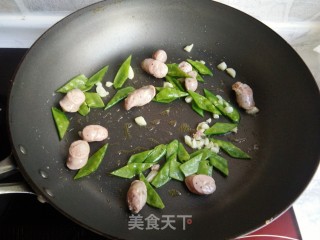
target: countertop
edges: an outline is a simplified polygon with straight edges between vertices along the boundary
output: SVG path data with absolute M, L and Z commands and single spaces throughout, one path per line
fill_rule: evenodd
M 272 21 L 266 19 L 267 10 L 261 13 L 261 8 L 254 9 L 254 6 L 248 6 L 248 4 L 241 4 L 237 1 L 226 0 L 221 2 L 227 4 L 251 15 L 264 23 L 276 32 L 291 45 L 304 61 L 309 68 L 320 89 L 320 7 L 314 10 L 315 14 L 307 19 L 304 20 L 284 19 Z M 55 23 L 71 12 L 59 12 L 51 15 L 0 15 L 0 48 L 29 48 L 41 34 Z M 306 240 L 316 239 L 320 237 L 320 171 L 319 167 L 312 180 L 301 196 L 294 202 L 293 206 L 303 239 Z

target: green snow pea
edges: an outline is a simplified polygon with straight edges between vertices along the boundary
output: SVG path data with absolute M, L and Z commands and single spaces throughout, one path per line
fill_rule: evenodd
M 178 64 L 174 63 L 170 64 L 166 64 L 168 68 L 168 72 L 167 75 L 173 77 L 183 78 L 187 78 L 190 77 L 190 76 L 179 68 Z
M 154 101 L 162 103 L 169 103 L 181 97 L 184 97 L 188 95 L 188 93 L 179 90 L 175 88 L 162 88 L 157 94 L 154 99 Z
M 93 108 L 100 108 L 104 107 L 104 103 L 102 99 L 101 98 L 98 93 L 92 92 L 87 92 L 83 93 L 85 94 L 85 101 L 88 107 Z
M 178 140 L 174 140 L 172 141 L 168 144 L 167 145 L 166 152 L 166 156 L 167 162 L 171 156 L 174 156 L 175 160 L 177 157 L 178 147 L 179 143 Z
M 55 91 L 61 93 L 66 93 L 71 90 L 77 88 L 81 90 L 87 89 L 86 88 L 86 82 L 88 81 L 87 77 L 83 74 L 81 74 L 74 77 L 61 87 Z
M 189 154 L 182 143 L 179 142 L 178 147 L 177 155 L 178 159 L 181 163 L 188 161 L 190 159 L 190 155 Z
M 197 173 L 198 174 L 202 174 L 210 176 L 212 176 L 213 167 L 210 165 L 208 160 L 201 160 L 199 163 L 199 167 Z
M 92 173 L 97 170 L 101 163 L 105 155 L 107 148 L 108 148 L 108 144 L 105 144 L 96 152 L 88 159 L 88 161 L 85 166 L 80 169 L 75 176 L 74 179 L 78 179 L 88 175 Z
M 202 149 L 200 149 L 190 154 L 190 158 L 192 158 L 200 154 L 202 154 L 202 156 L 201 160 L 207 160 L 212 154 L 216 154 L 209 149 L 205 148 Z
M 188 92 L 192 98 L 198 106 L 200 108 L 206 111 L 216 114 L 221 114 L 220 112 L 208 99 L 201 95 L 195 92 L 189 90 Z
M 140 173 L 153 166 L 153 163 L 130 163 L 121 168 L 118 169 L 110 173 L 113 175 L 124 178 L 131 178 Z
M 130 55 L 122 64 L 119 69 L 114 79 L 114 88 L 118 89 L 122 87 L 123 83 L 124 84 L 128 77 L 130 65 L 131 63 L 131 59 L 132 55 Z
M 204 117 L 204 110 L 199 107 L 195 101 L 192 101 L 191 106 L 194 111 L 202 117 Z
M 227 176 L 228 176 L 229 172 L 228 167 L 228 163 L 226 159 L 222 157 L 217 154 L 213 154 L 209 159 L 211 165 L 220 171 Z
M 228 154 L 232 157 L 237 158 L 248 159 L 252 158 L 249 155 L 236 146 L 230 142 L 225 141 L 211 138 L 210 140 L 215 143 L 221 148 Z
M 108 70 L 108 66 L 106 66 L 104 67 L 89 78 L 85 85 L 86 85 L 86 89 L 84 90 L 90 90 L 93 86 L 99 82 L 101 82 L 103 79 L 105 75 Z
M 57 130 L 59 135 L 59 139 L 61 140 L 64 136 L 68 128 L 70 123 L 68 118 L 67 117 L 64 112 L 59 109 L 55 107 L 52 107 L 52 113 Z
M 197 74 L 196 78 L 198 82 L 204 82 L 204 80 L 200 73 L 194 68 L 192 69 L 197 72 Z
M 82 103 L 82 104 L 79 109 L 78 112 L 80 114 L 83 116 L 85 116 L 89 114 L 90 112 L 90 106 L 89 108 L 86 102 Z
M 188 61 L 200 74 L 204 75 L 208 75 L 213 76 L 213 74 L 211 70 L 205 65 L 202 63 L 198 61 L 194 61 L 190 59 L 187 59 L 187 63 Z
M 155 148 L 151 150 L 151 152 L 147 157 L 144 162 L 147 163 L 155 163 L 159 161 L 166 153 L 167 146 L 163 144 L 161 144 L 155 147 Z
M 136 89 L 130 86 L 128 87 L 126 87 L 118 90 L 116 93 L 107 104 L 105 108 L 105 110 L 110 108 L 114 105 L 119 102 L 123 99 L 127 97 L 129 94 L 135 90 Z
M 170 173 L 170 161 L 166 161 L 164 165 L 161 168 L 158 173 L 155 177 L 151 182 L 151 183 L 154 187 L 158 188 L 164 185 L 171 180 Z
M 140 181 L 142 181 L 145 183 L 147 190 L 147 204 L 154 207 L 161 209 L 163 209 L 165 206 L 162 200 L 158 194 L 148 181 L 147 181 L 145 177 L 141 172 L 139 176 Z
M 167 74 L 165 78 L 167 82 L 171 83 L 174 87 L 175 88 L 181 91 L 185 91 L 184 87 L 182 86 L 181 82 L 174 77 L 168 75 Z
M 202 157 L 202 153 L 200 153 L 186 162 L 180 165 L 180 169 L 186 177 L 193 174 L 197 172 L 199 167 L 199 162 L 201 161 Z
M 219 98 L 207 89 L 204 89 L 204 93 L 206 97 L 215 107 L 219 109 L 222 114 L 227 117 L 234 122 L 238 123 L 240 120 L 240 115 L 238 111 L 226 101 L 222 98 Z M 227 107 L 231 107 L 232 109 L 231 113 L 230 111 Z
M 174 179 L 181 181 L 184 181 L 184 177 L 185 178 L 183 173 L 180 168 L 181 163 L 177 161 L 173 157 L 175 156 L 172 156 L 170 162 L 170 167 L 169 176 Z
M 215 124 L 210 127 L 210 128 L 205 130 L 204 133 L 207 135 L 213 135 L 224 134 L 230 132 L 237 127 L 237 124 L 233 123 L 226 123 L 216 122 Z
M 150 154 L 151 154 L 152 150 L 149 150 L 141 152 L 131 155 L 127 163 L 127 164 L 134 163 L 143 163 Z

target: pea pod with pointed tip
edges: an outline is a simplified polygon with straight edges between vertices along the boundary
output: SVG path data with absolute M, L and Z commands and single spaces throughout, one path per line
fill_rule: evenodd
M 130 55 L 122 64 L 119 69 L 114 79 L 114 85 L 113 83 L 114 88 L 118 89 L 122 87 L 125 82 L 128 78 L 131 61 L 132 55 Z
M 252 158 L 249 155 L 239 148 L 230 142 L 217 139 L 211 138 L 210 140 L 215 143 L 221 148 L 229 155 L 232 157 L 237 158 L 248 159 Z
M 153 166 L 153 163 L 130 163 L 110 173 L 112 175 L 124 178 L 131 178 Z
M 225 116 L 232 120 L 233 122 L 238 123 L 240 120 L 240 115 L 238 111 L 225 100 L 222 98 L 221 97 L 219 98 L 207 89 L 204 89 L 204 93 L 207 99 Z M 229 111 L 228 109 L 229 106 Z M 233 111 L 230 111 L 231 110 Z
M 89 158 L 85 166 L 80 169 L 75 176 L 74 179 L 78 179 L 87 176 L 92 173 L 96 171 L 100 165 L 104 157 L 108 147 L 108 144 L 105 144 L 96 152 Z
M 52 113 L 56 127 L 58 132 L 59 138 L 60 140 L 63 139 L 64 136 L 67 131 L 67 130 L 69 126 L 70 122 L 68 118 L 65 114 L 64 112 L 59 109 L 55 107 L 52 107 Z
M 125 98 L 132 92 L 136 89 L 130 86 L 118 90 L 115 94 L 107 104 L 105 108 L 105 110 L 109 109 L 110 108 Z
M 147 204 L 154 207 L 161 209 L 163 209 L 165 206 L 162 200 L 159 195 L 152 186 L 146 179 L 144 175 L 141 172 L 139 175 L 140 181 L 142 181 L 145 183 L 147 190 Z

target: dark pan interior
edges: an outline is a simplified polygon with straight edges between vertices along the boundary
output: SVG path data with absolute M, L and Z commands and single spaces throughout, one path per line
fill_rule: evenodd
M 105 1 L 78 11 L 52 27 L 38 40 L 25 57 L 15 76 L 9 100 L 9 122 L 13 148 L 20 170 L 32 188 L 57 209 L 78 223 L 102 235 L 125 239 L 222 239 L 231 238 L 255 229 L 280 214 L 291 205 L 307 186 L 319 163 L 320 122 L 319 91 L 309 70 L 293 49 L 273 31 L 244 13 L 213 1 L 160 1 L 136 0 L 132 1 Z M 212 116 L 198 117 L 182 99 L 169 105 L 154 103 L 125 112 L 121 103 L 106 111 L 94 109 L 87 118 L 76 114 L 68 114 L 72 117 L 70 130 L 64 140 L 59 141 L 51 114 L 51 106 L 57 106 L 62 96 L 54 91 L 75 75 L 82 73 L 89 76 L 108 64 L 109 70 L 104 81 L 112 81 L 118 67 L 128 55 L 132 54 L 132 64 L 136 77 L 125 84 L 139 87 L 149 83 L 162 87 L 163 81 L 148 77 L 140 68 L 140 62 L 158 48 L 167 50 L 169 62 L 179 62 L 187 58 L 203 60 L 214 70 L 214 76 L 205 78 L 206 82 L 201 85 L 221 95 L 235 105 L 235 97 L 231 91 L 231 85 L 236 81 L 245 82 L 253 88 L 256 102 L 261 111 L 256 117 L 250 116 L 241 111 L 241 119 L 238 134 L 221 137 L 221 139 L 246 139 L 237 145 L 252 155 L 252 160 L 240 160 L 228 158 L 230 173 L 228 178 L 214 171 L 217 189 L 213 196 L 201 197 L 190 194 L 180 182 L 172 181 L 158 190 L 166 206 L 162 211 L 146 206 L 140 214 L 145 218 L 153 214 L 162 220 L 165 215 L 174 215 L 176 231 L 169 228 L 161 230 L 128 230 L 129 213 L 125 201 L 126 193 L 131 181 L 110 176 L 111 171 L 123 165 L 132 153 L 175 139 L 182 141 L 185 133 L 181 127 L 185 123 L 192 127 Z M 79 139 L 78 133 L 86 124 L 101 124 L 109 129 L 110 138 L 106 141 L 110 144 L 106 157 L 98 171 L 88 177 L 77 181 L 72 179 L 76 172 L 66 169 L 65 164 L 68 147 L 73 140 Z M 215 66 L 222 61 L 237 70 L 237 76 L 234 80 L 224 72 L 218 71 Z M 141 114 L 148 122 L 148 128 L 140 128 L 132 120 Z M 191 215 L 192 223 L 183 228 L 183 219 L 177 215 Z M 193 52 L 187 53 L 182 48 L 194 42 Z M 130 130 L 131 137 L 126 135 L 124 128 L 127 123 L 132 123 Z M 102 143 L 92 143 L 92 152 L 100 147 Z M 181 196 L 171 196 L 172 189 L 181 192 Z M 171 121 L 176 121 L 177 125 L 173 126 Z M 219 121 L 228 121 L 223 117 Z M 162 113 L 169 109 L 169 114 Z

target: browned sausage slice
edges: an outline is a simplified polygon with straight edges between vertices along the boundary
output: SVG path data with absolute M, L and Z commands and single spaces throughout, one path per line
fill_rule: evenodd
M 147 198 L 147 190 L 146 186 L 144 182 L 139 180 L 136 180 L 132 182 L 130 187 L 127 193 L 127 200 L 128 206 L 130 211 L 134 213 L 138 213 L 144 206 L 146 204 Z
M 193 193 L 200 195 L 205 195 L 212 194 L 216 189 L 216 187 L 214 179 L 207 175 L 199 174 L 197 175 L 191 175 L 185 178 L 185 183 L 189 190 Z

